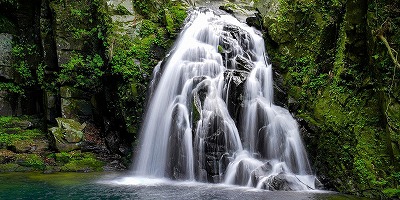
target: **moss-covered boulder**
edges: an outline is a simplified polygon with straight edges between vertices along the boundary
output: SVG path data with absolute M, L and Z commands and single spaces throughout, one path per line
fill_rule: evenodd
M 66 152 L 78 149 L 80 149 L 80 143 L 84 137 L 84 133 L 82 132 L 86 125 L 87 124 L 81 124 L 78 122 L 72 119 L 58 118 L 56 118 L 58 125 L 58 127 L 53 127 L 49 129 L 49 133 L 54 139 L 57 150 L 61 152 Z

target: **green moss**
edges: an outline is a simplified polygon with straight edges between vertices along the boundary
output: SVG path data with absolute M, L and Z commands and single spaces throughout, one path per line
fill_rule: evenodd
M 97 171 L 101 171 L 103 166 L 106 164 L 98 160 L 94 155 L 94 154 L 88 152 L 82 153 L 78 151 L 73 151 L 71 152 L 65 152 L 53 154 L 49 155 L 49 158 L 54 158 L 61 171 L 74 172 L 80 172 Z
M 5 164 L 0 164 L 0 172 L 12 172 L 21 171 L 21 169 L 19 170 L 17 170 L 21 167 L 18 164 L 14 163 L 7 163 Z
M 337 43 L 337 47 L 336 52 L 334 65 L 335 75 L 335 80 L 336 82 L 340 81 L 338 79 L 343 71 L 344 70 L 345 58 L 346 38 L 347 40 L 346 34 L 345 27 L 346 29 L 345 23 L 342 23 L 341 28 L 340 26 L 339 37 Z
M 223 47 L 220 45 L 218 45 L 218 53 L 223 53 L 224 51 Z
M 97 171 L 101 171 L 103 166 L 104 166 L 104 163 L 94 158 L 87 157 L 89 158 L 85 158 L 78 160 L 74 160 L 69 162 L 63 166 L 61 168 L 62 171 L 75 172 L 80 172 Z
M 20 141 L 33 142 L 34 139 L 39 138 L 43 138 L 45 135 L 45 133 L 38 129 L 25 129 L 27 128 L 32 125 L 33 125 L 31 121 L 34 120 L 26 116 L 20 117 L 14 117 L 7 116 L 3 117 L 0 117 L 0 147 L 2 146 L 4 147 L 11 146 L 15 144 Z
M 306 139 L 310 155 L 318 174 L 327 177 L 325 185 L 340 191 L 371 197 L 380 196 L 385 188 L 396 188 L 400 182 L 391 175 L 398 173 L 399 154 L 398 113 L 400 106 L 397 86 L 400 79 L 398 74 L 393 72 L 393 64 L 388 57 L 387 51 L 375 36 L 377 30 L 381 29 L 385 20 L 391 27 L 390 36 L 385 32 L 387 39 L 391 41 L 391 47 L 396 49 L 399 45 L 399 31 L 392 31 L 400 29 L 400 17 L 387 22 L 387 16 L 393 16 L 394 10 L 383 9 L 395 6 L 393 2 L 387 1 L 366 2 L 361 0 L 351 1 L 330 0 L 326 1 L 307 1 L 277 0 L 277 5 L 265 6 L 266 2 L 258 2 L 259 10 L 266 15 L 263 18 L 264 25 L 268 31 L 266 41 L 275 69 L 284 75 L 284 82 L 288 90 L 288 97 L 294 99 L 298 109 L 294 110 L 296 115 L 306 120 L 312 129 L 312 136 Z M 366 15 L 366 5 L 368 5 L 368 15 Z
M 44 170 L 45 168 L 45 164 L 43 160 L 39 155 L 35 154 L 16 154 L 16 163 L 21 166 L 26 167 L 32 168 L 35 170 Z

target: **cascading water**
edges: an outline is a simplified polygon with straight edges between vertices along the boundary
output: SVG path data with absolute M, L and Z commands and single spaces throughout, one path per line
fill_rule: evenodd
M 198 9 L 191 12 L 183 31 L 180 35 L 174 48 L 155 74 L 162 74 L 154 77 L 152 95 L 142 129 L 139 153 L 135 162 L 135 175 L 150 177 L 164 177 L 181 180 L 190 180 L 241 185 L 274 190 L 303 190 L 314 188 L 314 181 L 305 150 L 300 138 L 297 124 L 288 111 L 273 104 L 273 91 L 272 68 L 267 61 L 263 39 L 257 31 L 229 15 L 206 9 Z

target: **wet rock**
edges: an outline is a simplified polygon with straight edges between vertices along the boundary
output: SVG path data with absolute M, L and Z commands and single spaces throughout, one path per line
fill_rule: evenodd
M 236 174 L 235 175 L 234 184 L 237 185 L 246 185 L 249 179 L 251 174 L 246 173 L 247 169 L 248 171 L 245 161 L 241 160 L 238 165 Z
M 284 85 L 284 80 L 283 76 L 279 73 L 275 71 L 273 75 L 273 80 L 274 80 L 273 84 L 274 94 L 274 103 L 279 106 L 286 108 L 288 108 L 288 103 L 290 106 L 290 102 L 289 104 L 287 94 L 285 91 L 287 91 Z
M 303 190 L 307 188 L 308 187 L 297 178 L 296 179 L 295 175 L 291 175 L 283 174 L 284 173 L 273 176 L 272 176 L 269 178 L 264 182 L 266 189 L 273 191 L 278 191 L 276 190 L 283 191 L 294 191 Z
M 267 162 L 263 165 L 257 168 L 251 173 L 251 177 L 253 185 L 254 186 L 256 186 L 258 182 L 268 174 L 270 173 L 272 169 L 272 165 L 268 162 Z
M 257 16 L 254 16 L 246 18 L 246 23 L 250 26 L 257 28 L 259 30 L 263 29 L 262 28 L 262 21 L 261 17 Z

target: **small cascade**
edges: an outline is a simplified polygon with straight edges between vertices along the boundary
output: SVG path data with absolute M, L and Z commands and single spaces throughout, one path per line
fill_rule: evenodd
M 135 162 L 135 175 L 160 178 L 164 177 L 176 180 L 186 180 L 239 185 L 275 190 L 301 190 L 314 189 L 315 177 L 312 173 L 296 122 L 287 110 L 273 104 L 273 89 L 272 66 L 268 63 L 261 34 L 256 30 L 240 22 L 229 14 L 202 8 L 191 11 L 185 26 L 169 56 L 156 68 L 151 91 L 151 97 L 141 133 L 141 144 Z

